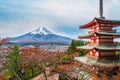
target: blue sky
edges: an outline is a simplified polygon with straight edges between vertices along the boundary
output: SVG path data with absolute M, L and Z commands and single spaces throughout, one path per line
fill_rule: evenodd
M 85 30 L 79 30 L 79 26 L 82 25 L 83 25 L 90 21 L 95 17 L 99 17 L 99 0 L 0 0 L 0 37 L 13 37 L 21 35 L 34 30 L 35 29 L 41 26 L 43 26 L 47 28 L 54 33 L 70 37 L 76 39 L 78 35 L 87 34 L 87 31 Z M 120 0 L 104 0 L 104 16 L 109 19 L 113 19 L 120 20 Z M 120 28 L 118 28 L 118 31 L 120 31 Z

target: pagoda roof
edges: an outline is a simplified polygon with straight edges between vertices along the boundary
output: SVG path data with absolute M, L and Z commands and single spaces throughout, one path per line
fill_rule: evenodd
M 97 31 L 90 34 L 77 37 L 80 39 L 86 39 L 91 38 L 94 34 L 95 33 L 101 35 L 114 36 L 114 38 L 120 38 L 120 33 L 116 32 L 107 32 Z
M 107 44 L 109 45 L 99 45 L 95 47 L 96 49 L 103 50 L 120 50 L 120 46 L 112 44 Z
M 120 36 L 120 33 L 116 32 L 104 32 L 98 31 L 94 33 L 104 35 L 116 36 Z
M 84 46 L 77 46 L 77 49 L 81 50 L 80 49 L 86 50 L 90 50 L 96 47 L 94 46 L 96 45 L 86 45 Z
M 94 18 L 92 21 L 87 24 L 80 26 L 80 29 L 86 28 L 90 28 L 94 25 L 99 24 L 97 23 L 102 24 L 110 24 L 112 28 L 113 27 L 120 26 L 120 20 L 114 20 L 104 19 L 98 18 Z
M 92 34 L 89 35 L 88 33 L 88 35 L 78 36 L 78 39 L 87 39 L 92 37 L 94 35 Z
M 120 46 L 113 44 L 106 44 L 108 45 L 104 44 L 106 45 L 103 44 L 101 45 L 89 45 L 81 46 L 77 47 L 78 50 L 82 49 L 83 50 L 91 50 L 95 48 L 95 49 L 102 50 L 119 50 L 120 52 Z

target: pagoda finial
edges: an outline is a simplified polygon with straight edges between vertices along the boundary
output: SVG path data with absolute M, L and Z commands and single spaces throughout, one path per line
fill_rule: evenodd
M 103 0 L 100 0 L 100 9 L 99 14 L 100 12 L 100 18 L 103 19 L 106 17 L 103 17 Z

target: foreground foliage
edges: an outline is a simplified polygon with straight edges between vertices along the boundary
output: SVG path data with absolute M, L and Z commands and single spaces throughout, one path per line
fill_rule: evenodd
M 38 80 L 49 80 L 50 75 L 59 74 L 59 80 L 78 80 L 76 79 L 84 80 L 88 80 L 91 78 L 94 80 L 100 80 L 98 79 L 105 80 L 119 80 L 120 78 L 120 67 L 119 65 L 109 66 L 93 65 L 88 65 L 78 62 L 74 60 L 74 57 L 79 56 L 79 53 L 77 52 L 69 54 L 67 54 L 63 52 L 54 52 L 56 53 L 49 52 L 46 50 L 42 50 L 38 48 L 27 48 L 21 49 L 19 50 L 17 46 L 14 46 L 13 52 L 8 55 L 6 69 L 4 70 L 2 74 L 6 79 L 7 80 L 26 80 L 34 78 L 34 77 L 44 75 L 41 77 L 43 78 Z M 0 75 L 0 80 L 4 79 L 3 76 Z M 3 73 L 6 72 L 5 76 Z

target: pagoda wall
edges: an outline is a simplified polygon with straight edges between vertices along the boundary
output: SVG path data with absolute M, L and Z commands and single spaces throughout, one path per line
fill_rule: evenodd
M 103 39 L 100 38 L 99 42 L 100 41 L 99 43 L 113 43 L 113 38 L 109 38 Z
M 101 26 L 100 29 L 100 30 L 104 30 L 107 31 L 105 30 L 112 31 L 112 27 L 105 27 Z
M 116 30 L 114 30 L 113 31 L 112 26 L 102 25 L 98 24 L 93 26 L 92 25 L 91 31 L 96 32 L 94 31 L 99 31 L 112 32 L 116 32 Z
M 100 51 L 100 57 L 115 57 L 115 51 Z
M 112 36 L 111 36 L 101 35 L 100 38 L 109 38 L 110 39 L 114 37 Z
M 92 40 L 90 41 L 92 44 L 96 44 L 107 43 L 113 43 L 113 37 L 108 36 L 106 37 L 107 36 L 102 36 L 102 39 L 101 36 L 97 36 L 90 39 Z
M 116 57 L 115 53 L 117 52 L 113 51 L 107 51 L 95 50 L 94 49 L 88 52 L 89 57 L 90 56 L 98 58 L 109 58 Z

